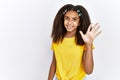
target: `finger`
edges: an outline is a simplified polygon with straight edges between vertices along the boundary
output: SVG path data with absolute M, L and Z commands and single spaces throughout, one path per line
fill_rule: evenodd
M 95 29 L 95 31 L 99 31 L 98 30 L 100 27 L 101 26 L 97 26 Z
M 97 32 L 100 27 L 101 26 L 96 26 L 93 31 L 95 34 Z
M 83 32 L 81 31 L 79 31 L 82 37 L 83 36 L 84 36 Z
M 92 23 L 91 23 L 88 28 L 87 32 L 91 30 L 92 28 Z
M 97 22 L 93 27 L 92 30 L 94 32 L 96 32 L 99 28 L 100 27 Z
M 99 23 L 96 23 L 93 27 L 93 28 L 97 26 Z
M 100 31 L 96 33 L 95 37 L 96 37 L 103 31 Z
M 97 23 L 93 25 L 92 29 L 93 31 L 96 27 L 97 25 L 98 27 L 98 23 Z

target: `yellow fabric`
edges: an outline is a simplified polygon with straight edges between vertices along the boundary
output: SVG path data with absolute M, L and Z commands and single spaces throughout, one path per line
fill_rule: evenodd
M 73 38 L 64 38 L 62 43 L 57 43 L 59 44 L 53 43 L 52 44 L 52 48 L 55 54 L 56 62 L 57 62 L 56 65 L 56 75 L 58 79 L 59 80 L 83 80 L 84 76 L 85 78 L 86 72 L 85 74 L 81 61 L 82 63 L 82 58 L 84 47 L 85 46 L 76 45 L 75 42 L 75 37 L 71 37 Z

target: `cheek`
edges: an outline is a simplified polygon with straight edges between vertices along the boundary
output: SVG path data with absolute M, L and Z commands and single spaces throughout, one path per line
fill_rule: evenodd
M 81 23 L 74 23 L 74 24 L 77 28 L 80 24 Z
M 67 21 L 64 21 L 64 25 L 68 24 L 67 23 Z

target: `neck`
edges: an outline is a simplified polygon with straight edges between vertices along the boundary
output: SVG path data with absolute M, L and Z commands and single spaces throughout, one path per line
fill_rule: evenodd
M 71 38 L 69 37 L 74 37 L 75 35 L 75 33 L 76 31 L 72 32 L 67 32 L 65 36 L 66 37 Z

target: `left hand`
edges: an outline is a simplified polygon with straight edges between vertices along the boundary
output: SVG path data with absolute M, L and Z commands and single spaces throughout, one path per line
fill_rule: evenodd
M 81 31 L 79 31 L 81 35 L 83 40 L 85 43 L 86 44 L 92 44 L 94 40 L 96 37 L 97 36 L 102 32 L 97 30 L 101 27 L 97 24 L 99 23 L 96 23 L 92 28 L 92 24 L 90 24 L 86 33 L 87 34 L 83 34 L 83 32 Z

